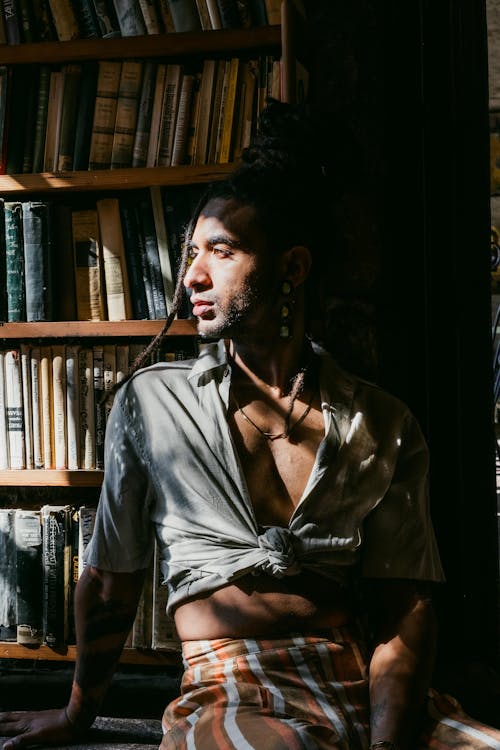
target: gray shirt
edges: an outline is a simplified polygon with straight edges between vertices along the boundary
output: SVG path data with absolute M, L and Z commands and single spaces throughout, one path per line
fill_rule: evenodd
M 306 488 L 286 527 L 259 528 L 227 420 L 231 371 L 223 341 L 203 348 L 198 360 L 158 364 L 138 372 L 117 393 L 107 426 L 104 481 L 93 536 L 86 553 L 86 561 L 97 568 L 127 573 L 149 566 L 155 532 L 162 550 L 162 572 L 169 589 L 169 611 L 186 599 L 216 589 L 251 572 L 281 577 L 307 569 L 346 585 L 355 570 L 365 577 L 404 578 L 437 581 L 443 577 L 429 513 L 427 486 L 428 454 L 420 429 L 405 404 L 379 388 L 345 373 L 320 348 L 320 390 L 325 429 Z

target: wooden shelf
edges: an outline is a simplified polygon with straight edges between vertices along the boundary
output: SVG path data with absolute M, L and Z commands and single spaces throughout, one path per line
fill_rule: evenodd
M 104 39 L 81 39 L 65 42 L 44 42 L 16 45 L 1 45 L 0 50 L 0 64 L 34 64 L 39 65 L 42 60 L 44 64 L 119 58 L 121 59 L 161 57 L 168 58 L 202 57 L 210 54 L 218 56 L 235 51 L 239 54 L 247 50 L 257 50 L 263 48 L 279 47 L 281 43 L 281 26 L 267 26 L 248 29 L 228 29 L 212 31 L 178 33 Z
M 18 487 L 25 486 L 64 486 L 77 488 L 92 487 L 101 487 L 103 476 L 103 471 L 99 470 L 64 470 L 40 469 L 36 470 L 26 469 L 20 469 L 18 470 L 4 470 L 0 471 L 0 486 L 14 486 Z
M 44 661 L 61 661 L 74 662 L 76 657 L 76 646 L 64 646 L 57 649 L 46 646 L 38 646 L 30 647 L 8 642 L 0 642 L 0 658 L 19 659 L 30 659 Z M 181 655 L 178 651 L 142 650 L 129 648 L 123 650 L 120 660 L 120 664 L 151 665 L 179 665 L 181 661 Z
M 124 321 L 73 321 L 0 323 L 0 339 L 81 338 L 101 338 L 105 337 L 122 338 L 151 337 L 157 334 L 164 324 L 164 320 L 128 320 Z M 193 336 L 196 332 L 196 323 L 194 319 L 175 320 L 168 332 L 167 336 Z
M 60 190 L 65 192 L 102 191 L 133 189 L 156 186 L 177 186 L 206 183 L 223 179 L 234 170 L 235 163 L 216 165 L 164 167 L 138 168 L 130 168 L 107 170 L 65 172 L 56 173 L 48 172 L 36 174 L 18 174 L 0 175 L 0 193 L 42 193 Z

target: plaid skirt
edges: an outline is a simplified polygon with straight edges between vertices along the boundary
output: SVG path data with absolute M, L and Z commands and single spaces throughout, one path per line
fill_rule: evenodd
M 184 642 L 182 651 L 186 668 L 182 681 L 181 695 L 166 707 L 162 722 L 164 735 L 159 750 L 336 750 L 366 750 L 369 746 L 369 701 L 366 657 L 360 637 L 350 628 L 328 630 L 328 636 L 299 636 L 272 640 L 224 639 Z M 454 700 L 430 691 L 427 715 L 421 736 L 414 746 L 419 749 L 500 750 L 500 731 L 486 727 L 467 717 Z

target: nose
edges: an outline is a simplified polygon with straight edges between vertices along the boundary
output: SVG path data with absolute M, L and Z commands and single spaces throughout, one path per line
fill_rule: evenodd
M 188 289 L 194 289 L 198 287 L 203 287 L 205 288 L 210 285 L 210 279 L 204 254 L 200 251 L 193 259 L 187 270 L 184 279 L 184 286 Z

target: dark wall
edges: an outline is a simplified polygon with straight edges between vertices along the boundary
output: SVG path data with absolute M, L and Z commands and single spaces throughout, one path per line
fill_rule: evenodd
M 332 296 L 329 345 L 345 364 L 374 379 L 405 400 L 418 415 L 431 448 L 431 494 L 433 514 L 448 583 L 438 599 L 442 635 L 441 654 L 451 662 L 467 648 L 474 658 L 493 664 L 499 657 L 498 564 L 491 364 L 490 319 L 488 113 L 485 11 L 483 0 L 413 0 L 409 2 L 357 0 L 348 4 L 338 0 L 309 2 L 313 83 L 311 101 L 326 127 L 325 157 L 337 179 L 331 194 L 337 234 L 336 256 L 329 277 Z

